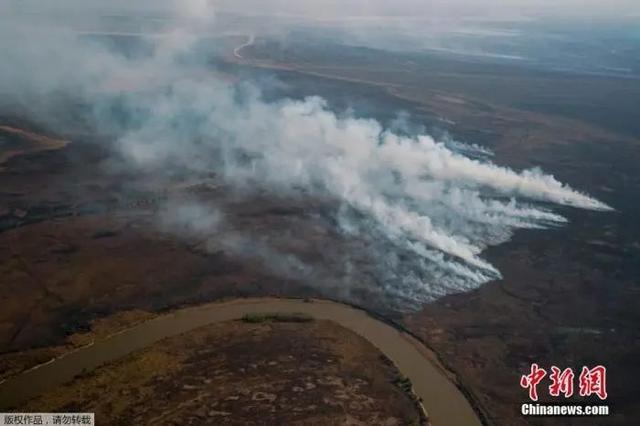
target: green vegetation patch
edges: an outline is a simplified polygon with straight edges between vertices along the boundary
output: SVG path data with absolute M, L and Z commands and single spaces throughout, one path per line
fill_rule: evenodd
M 406 393 L 413 397 L 412 384 L 409 378 L 407 378 L 403 376 L 396 378 L 393 382 L 396 386 Z
M 278 322 L 287 322 L 300 323 L 309 322 L 313 321 L 313 317 L 309 315 L 301 313 L 250 313 L 246 314 L 242 317 L 242 321 L 248 323 Z

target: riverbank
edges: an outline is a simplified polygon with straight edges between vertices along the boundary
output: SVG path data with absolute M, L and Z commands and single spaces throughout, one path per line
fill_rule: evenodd
M 155 318 L 95 342 L 21 374 L 8 379 L 0 385 L 0 406 L 12 407 L 104 364 L 146 347 L 165 338 L 178 335 L 193 329 L 217 322 L 238 319 L 248 314 L 263 314 L 277 312 L 294 312 L 308 315 L 316 319 L 332 321 L 360 335 L 376 347 L 396 365 L 401 374 L 410 379 L 415 393 L 422 400 L 432 425 L 479 425 L 480 420 L 463 394 L 433 362 L 428 349 L 413 337 L 387 324 L 372 317 L 362 310 L 335 302 L 315 300 L 309 301 L 294 299 L 254 298 L 214 303 L 181 309 Z

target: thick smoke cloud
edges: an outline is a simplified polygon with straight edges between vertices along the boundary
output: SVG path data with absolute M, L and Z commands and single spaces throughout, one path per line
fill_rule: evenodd
M 474 288 L 501 275 L 499 271 L 481 256 L 486 247 L 506 242 L 517 228 L 549 228 L 566 223 L 566 219 L 550 210 L 553 204 L 593 210 L 610 210 L 608 206 L 536 169 L 519 172 L 490 163 L 490 153 L 480 147 L 447 140 L 438 141 L 427 134 L 409 135 L 386 128 L 376 121 L 331 111 L 322 98 L 265 102 L 256 87 L 230 82 L 211 71 L 197 53 L 198 39 L 190 32 L 175 29 L 161 37 L 149 39 L 150 53 L 132 58 L 65 30 L 41 30 L 16 23 L 0 30 L 0 44 L 6 60 L 0 63 L 0 107 L 6 110 L 18 106 L 55 127 L 60 99 L 68 98 L 87 106 L 84 120 L 89 120 L 99 133 L 112 135 L 114 151 L 126 161 L 126 167 L 161 174 L 174 169 L 200 174 L 214 171 L 233 190 L 241 193 L 243 188 L 259 186 L 283 197 L 299 193 L 335 200 L 338 231 L 359 238 L 375 239 L 369 254 L 380 261 L 379 279 L 386 291 L 416 302 Z M 190 203 L 170 206 L 160 217 L 160 226 L 186 235 L 215 233 L 224 219 L 224 212 Z M 303 264 L 282 261 L 293 256 L 261 243 L 257 256 L 281 258 L 269 262 L 285 275 L 289 264 L 295 263 L 291 274 L 311 270 Z M 239 252 L 248 246 L 239 228 L 229 246 Z M 212 13 L 205 2 L 194 1 L 193 15 L 198 17 Z M 345 271 L 355 268 L 345 258 Z M 193 13 L 183 8 L 179 16 Z M 411 261 L 402 260 L 409 252 Z M 200 21 L 204 28 L 210 21 Z

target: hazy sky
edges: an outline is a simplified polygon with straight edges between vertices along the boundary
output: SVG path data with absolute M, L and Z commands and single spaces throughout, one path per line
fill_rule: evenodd
M 359 16 L 368 15 L 396 16 L 473 15 L 485 17 L 511 15 L 533 15 L 546 14 L 568 16 L 617 17 L 640 16 L 640 1 L 636 0 L 397 0 L 393 1 L 385 0 L 298 0 L 294 2 L 286 0 L 214 0 L 219 9 L 227 9 L 240 12 L 257 13 L 261 11 L 331 17 L 353 15 Z
M 229 11 L 252 14 L 290 14 L 318 18 L 328 18 L 358 16 L 385 16 L 452 17 L 471 16 L 484 18 L 518 16 L 544 16 L 595 18 L 621 18 L 640 17 L 640 0 L 393 0 L 199 0 L 136 0 L 112 0 L 108 2 L 97 0 L 8 0 L 2 7 L 29 9 L 48 9 L 61 12 L 66 9 L 80 12 L 91 9 L 110 10 L 133 10 L 138 9 L 159 11 L 189 9 L 198 11 L 212 5 L 216 11 Z

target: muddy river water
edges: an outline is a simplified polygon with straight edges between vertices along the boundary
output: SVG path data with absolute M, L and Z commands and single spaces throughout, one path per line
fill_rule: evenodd
M 364 337 L 395 363 L 400 372 L 411 380 L 416 394 L 422 399 L 432 425 L 481 425 L 480 420 L 463 394 L 432 361 L 429 351 L 419 341 L 387 324 L 372 317 L 362 310 L 335 302 L 314 300 L 310 302 L 293 299 L 257 298 L 214 303 L 181 309 L 142 323 L 81 348 L 6 380 L 0 384 L 0 412 L 71 380 L 78 374 L 88 371 L 166 338 L 212 323 L 237 319 L 246 314 L 257 313 L 303 313 L 318 319 L 331 320 Z

